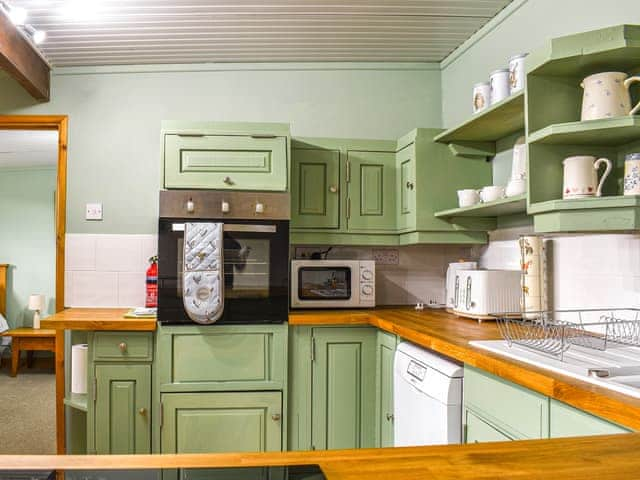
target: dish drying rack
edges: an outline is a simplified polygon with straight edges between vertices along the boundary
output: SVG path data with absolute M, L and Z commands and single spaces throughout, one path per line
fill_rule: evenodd
M 496 320 L 500 332 L 510 347 L 515 344 L 562 359 L 565 352 L 573 345 L 604 351 L 611 345 L 621 345 L 640 346 L 640 308 L 615 308 L 613 309 L 551 310 L 535 312 L 517 313 L 505 313 L 492 315 Z

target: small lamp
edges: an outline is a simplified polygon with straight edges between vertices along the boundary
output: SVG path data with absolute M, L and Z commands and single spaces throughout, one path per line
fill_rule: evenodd
M 45 296 L 40 294 L 32 294 L 29 298 L 28 309 L 35 311 L 33 318 L 33 329 L 40 329 L 40 314 L 43 309 L 44 311 L 45 303 Z

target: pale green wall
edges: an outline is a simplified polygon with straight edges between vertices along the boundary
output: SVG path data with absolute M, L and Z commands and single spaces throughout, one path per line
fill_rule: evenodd
M 47 310 L 43 315 L 53 313 L 55 305 L 55 248 L 54 197 L 56 186 L 56 167 L 45 168 L 0 169 L 0 263 L 10 264 L 7 298 L 7 319 L 12 327 L 30 326 L 33 312 L 26 310 L 29 295 L 33 293 L 45 294 Z
M 437 64 L 326 64 L 289 64 L 285 65 L 222 65 L 181 67 L 149 67 L 81 69 L 58 69 L 53 73 L 51 103 L 37 105 L 14 83 L 5 79 L 0 85 L 0 113 L 40 114 L 49 113 L 69 115 L 69 125 L 67 230 L 72 233 L 153 233 L 156 229 L 160 158 L 160 122 L 165 119 L 184 120 L 290 122 L 293 135 L 377 138 L 395 138 L 418 126 L 431 127 L 440 125 L 440 74 Z M 88 222 L 84 221 L 84 204 L 95 201 L 104 203 L 104 222 Z
M 543 45 L 546 40 L 556 37 L 619 24 L 640 24 L 640 1 L 634 0 L 514 0 L 513 4 L 505 10 L 482 29 L 467 43 L 442 63 L 442 82 L 443 120 L 445 127 L 450 127 L 468 118 L 471 114 L 471 95 L 473 84 L 482 81 L 487 81 L 490 73 L 495 69 L 508 67 L 508 58 L 516 54 L 529 52 Z

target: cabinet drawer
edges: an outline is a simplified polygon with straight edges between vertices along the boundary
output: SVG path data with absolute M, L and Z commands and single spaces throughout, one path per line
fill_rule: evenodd
M 465 409 L 465 420 L 466 430 L 465 443 L 474 443 L 493 442 L 508 441 L 512 440 L 511 438 L 501 432 L 493 426 L 481 419 L 470 411 Z
M 288 187 L 287 144 L 287 137 L 255 137 L 243 135 L 219 135 L 185 136 L 174 134 L 166 134 L 165 139 L 165 188 L 203 188 L 239 190 L 253 190 L 286 191 Z
M 465 406 L 479 413 L 508 434 L 518 439 L 537 438 L 547 438 L 549 430 L 549 398 L 542 395 L 471 367 L 465 366 L 464 381 L 464 398 Z
M 550 434 L 551 438 L 578 436 L 603 435 L 610 434 L 627 433 L 631 431 L 583 411 L 579 410 L 561 402 L 555 400 L 551 400 L 550 411 Z
M 95 332 L 93 342 L 93 360 L 98 361 L 152 361 L 153 355 L 153 337 L 152 333 L 144 332 Z

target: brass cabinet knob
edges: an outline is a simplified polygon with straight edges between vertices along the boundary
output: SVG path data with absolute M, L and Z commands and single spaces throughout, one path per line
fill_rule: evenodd
M 226 176 L 223 180 L 224 183 L 228 185 L 232 185 L 234 183 L 230 177 L 228 176 Z
M 119 345 L 119 348 L 122 353 L 126 352 L 127 348 L 127 344 L 125 342 L 121 342 Z
M 338 190 L 337 186 L 333 185 L 332 184 L 329 188 L 329 192 L 332 193 L 337 193 L 338 191 Z
M 147 409 L 143 407 L 139 409 L 138 412 L 141 416 L 145 416 L 147 412 Z
M 393 414 L 387 413 L 386 416 L 387 421 L 393 421 L 394 417 L 394 415 Z
M 281 415 L 279 414 L 273 414 L 272 416 L 272 420 L 277 422 L 281 420 Z
M 414 189 L 414 183 L 409 181 L 407 181 L 406 184 L 406 188 L 412 190 Z

